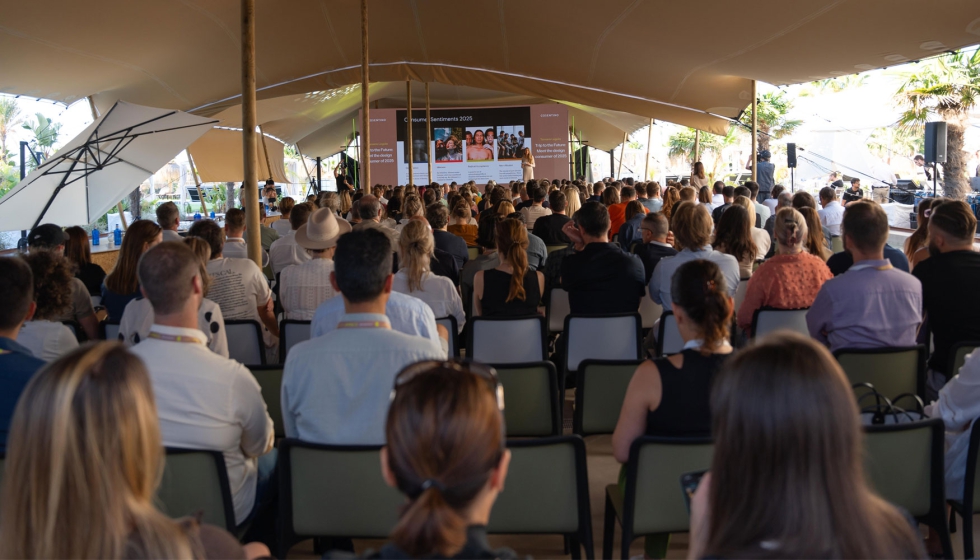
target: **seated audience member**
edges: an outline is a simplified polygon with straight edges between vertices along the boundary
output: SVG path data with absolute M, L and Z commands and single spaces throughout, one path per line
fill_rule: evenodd
M 73 352 L 42 370 L 28 386 L 14 415 L 3 483 L 3 501 L 0 507 L 0 555 L 7 558 L 251 558 L 270 555 L 265 545 L 254 543 L 244 546 L 222 528 L 201 524 L 193 518 L 172 519 L 156 508 L 156 492 L 164 465 L 164 450 L 154 392 L 143 363 L 117 344 L 99 343 Z
M 569 240 L 562 230 L 563 226 L 571 220 L 566 214 L 568 203 L 566 195 L 559 190 L 555 190 L 549 194 L 549 202 L 551 214 L 537 219 L 532 230 L 533 235 L 539 237 L 546 246 L 552 246 L 567 245 Z
M 639 201 L 634 200 L 627 204 L 624 224 L 620 227 L 618 239 L 620 246 L 628 252 L 633 243 L 642 242 L 642 237 L 640 233 L 640 225 L 642 220 L 646 214 L 646 210 Z
M 10 427 L 10 422 L 19 397 L 36 372 L 44 366 L 45 362 L 33 355 L 29 349 L 16 341 L 23 324 L 31 319 L 35 311 L 33 275 L 29 266 L 19 257 L 0 258 L 0 389 L 0 453 L 4 453 Z
M 237 525 L 241 526 L 268 506 L 275 495 L 274 472 L 275 463 L 273 422 L 269 414 L 258 383 L 249 370 L 239 362 L 214 354 L 205 345 L 208 337 L 198 329 L 198 313 L 205 292 L 199 262 L 193 251 L 185 244 L 169 242 L 153 248 L 140 260 L 138 269 L 142 289 L 153 307 L 154 321 L 147 338 L 130 349 L 146 366 L 153 386 L 163 444 L 167 446 L 221 451 L 226 463 Z
M 274 274 L 280 274 L 289 266 L 303 264 L 311 259 L 306 250 L 297 243 L 296 231 L 304 225 L 313 211 L 313 207 L 305 202 L 290 208 L 290 217 L 285 223 L 289 224 L 290 230 L 282 234 L 280 238 L 273 242 L 269 251 L 270 265 Z M 273 224 L 285 221 L 281 219 Z
M 677 250 L 666 242 L 669 234 L 669 223 L 661 212 L 651 212 L 644 217 L 639 228 L 643 243 L 633 245 L 632 252 L 639 257 L 643 264 L 645 273 L 645 285 L 648 284 L 653 271 L 662 258 L 677 255 Z
M 698 192 L 697 201 L 701 205 L 705 206 L 709 213 L 713 211 L 714 208 L 711 202 L 712 198 L 711 189 L 705 185 L 700 188 Z
M 818 211 L 808 206 L 798 207 L 798 210 L 803 216 L 806 222 L 808 230 L 808 238 L 805 244 L 807 251 L 814 255 L 818 256 L 825 261 L 831 257 L 832 253 L 828 245 L 828 238 L 826 237 L 822 227 Z
M 531 270 L 541 270 L 545 267 L 548 257 L 547 247 L 543 241 L 528 230 L 527 235 L 528 245 L 526 250 L 528 265 Z M 515 212 L 504 216 L 508 219 L 514 219 L 518 221 L 526 227 L 524 220 L 524 215 L 519 212 Z
M 735 188 L 727 185 L 723 187 L 722 192 L 723 200 L 721 204 L 716 206 L 712 212 L 711 217 L 714 223 L 717 224 L 720 220 L 721 216 L 733 203 L 735 195 Z
M 799 335 L 779 334 L 768 337 L 733 357 L 715 379 L 711 399 L 714 453 L 710 472 L 703 477 L 691 501 L 690 558 L 925 558 L 921 538 L 906 515 L 874 493 L 866 481 L 862 427 L 851 386 L 833 356 L 819 345 Z
M 946 435 L 945 475 L 946 495 L 948 499 L 960 500 L 964 495 L 964 478 L 967 473 L 967 459 L 970 442 L 971 429 L 976 419 L 980 417 L 980 399 L 978 393 L 980 386 L 980 352 L 974 351 L 968 355 L 965 362 L 958 372 L 950 372 L 954 374 L 938 392 L 938 399 L 925 407 L 926 416 L 943 419 Z
M 475 247 L 478 230 L 478 225 L 473 221 L 471 208 L 464 199 L 457 197 L 457 200 L 452 210 L 451 217 L 453 223 L 447 225 L 447 231 L 452 234 L 462 238 L 468 247 Z
M 627 220 L 626 211 L 629 202 L 636 200 L 636 192 L 634 188 L 630 186 L 624 186 L 620 191 L 620 199 L 618 203 L 610 205 L 608 209 L 610 216 L 610 235 L 615 235 L 619 233 L 622 226 Z M 628 243 L 623 243 L 620 236 L 620 242 L 623 247 L 628 247 Z M 641 205 L 643 215 L 647 212 L 646 208 Z
M 500 387 L 494 376 L 479 365 L 422 362 L 405 368 L 397 377 L 385 428 L 386 445 L 381 452 L 382 475 L 387 484 L 405 494 L 408 500 L 391 535 L 391 542 L 370 558 L 440 558 L 463 559 L 483 558 L 514 559 L 518 556 L 510 549 L 491 550 L 487 543 L 486 528 L 494 502 L 503 488 L 511 456 L 505 445 L 502 413 L 503 401 L 498 399 L 496 390 Z
M 826 263 L 833 275 L 836 276 L 840 275 L 847 271 L 854 263 L 853 258 L 846 248 L 843 252 L 833 254 Z M 903 252 L 886 243 L 883 250 L 884 257 L 891 262 L 895 268 L 904 272 L 910 272 L 910 267 L 909 262 Z
M 225 236 L 222 255 L 225 258 L 248 259 L 248 250 L 246 241 L 244 237 L 246 226 L 245 211 L 237 208 L 231 208 L 226 213 L 224 230 Z M 263 267 L 269 264 L 269 254 L 263 249 L 262 256 Z
M 480 216 L 477 242 L 481 252 L 476 259 L 470 260 L 460 273 L 460 289 L 464 307 L 468 316 L 472 316 L 472 302 L 473 286 L 476 273 L 482 270 L 487 270 L 497 267 L 500 261 L 499 254 L 496 248 L 496 232 L 497 224 L 507 218 L 495 213 L 485 214 Z
M 448 232 L 448 211 L 446 207 L 436 202 L 426 207 L 426 218 L 433 231 L 433 235 L 436 248 L 451 254 L 456 261 L 457 265 L 460 270 L 464 267 L 469 258 L 466 242 L 461 238 Z
M 403 216 L 394 229 L 399 232 L 407 223 L 411 218 L 418 217 L 425 217 L 425 207 L 420 197 L 414 194 L 410 194 L 405 197 Z
M 821 258 L 805 252 L 803 244 L 808 235 L 804 218 L 796 209 L 782 207 L 777 214 L 774 229 L 774 235 L 777 245 L 776 254 L 763 263 L 748 282 L 745 298 L 738 311 L 737 322 L 739 328 L 749 331 L 756 310 L 766 307 L 781 309 L 797 309 L 810 307 L 824 283 L 832 277 L 827 265 Z
M 753 206 L 758 220 L 755 227 L 760 228 L 764 227 L 771 214 L 771 210 L 770 207 L 762 203 L 757 202 L 760 188 L 757 182 L 753 181 L 747 181 L 744 186 L 749 189 L 750 193 L 749 199 Z M 778 197 L 778 192 L 774 195 Z M 771 192 L 769 196 L 773 196 Z
M 552 210 L 543 206 L 547 194 L 546 190 L 539 186 L 535 185 L 528 189 L 531 203 L 519 211 L 524 215 L 524 220 L 528 229 L 532 230 L 537 220 L 542 217 L 552 215 Z
M 681 188 L 679 192 L 679 198 L 681 202 L 697 202 L 698 191 L 692 187 L 686 186 Z
M 183 238 L 178 233 L 180 222 L 180 212 L 176 204 L 171 201 L 167 201 L 157 207 L 155 212 L 156 216 L 156 221 L 162 230 L 162 241 L 179 241 Z
M 272 223 L 270 227 L 281 237 L 290 233 L 290 231 L 294 231 L 290 218 L 291 212 L 296 205 L 294 198 L 286 196 L 282 198 L 279 203 L 280 219 Z M 270 250 L 271 253 L 271 245 Z
M 762 227 L 755 208 L 756 204 L 752 199 L 746 196 L 737 196 L 733 204 L 741 206 L 747 210 L 749 224 L 755 224 L 750 227 L 750 233 L 753 241 L 758 249 L 754 260 L 764 260 L 765 256 L 769 251 L 772 242 L 770 236 Z
M 189 236 L 180 241 L 191 247 L 199 263 L 204 297 L 198 310 L 198 329 L 206 336 L 208 349 L 225 358 L 229 358 L 229 351 L 223 316 L 220 307 L 214 302 L 206 297 L 211 284 L 211 279 L 207 272 L 207 265 L 210 259 L 211 250 L 209 244 L 201 238 Z M 119 338 L 128 346 L 132 346 L 146 339 L 150 332 L 154 323 L 154 315 L 152 305 L 145 295 L 132 301 L 125 308 L 119 327 Z
M 767 198 L 762 204 L 768 207 L 771 211 L 770 218 L 771 220 L 775 215 L 779 205 L 778 203 L 780 194 L 784 192 L 788 192 L 782 184 L 776 184 L 770 193 L 770 198 Z M 790 201 L 792 198 L 792 193 L 790 193 Z
M 521 222 L 515 219 L 507 219 L 498 224 L 495 238 L 500 262 L 495 268 L 476 272 L 474 279 L 474 316 L 526 316 L 538 313 L 538 307 L 543 305 L 541 297 L 544 290 L 544 274 L 528 267 L 527 256 L 527 233 Z
M 601 203 L 608 208 L 620 203 L 620 193 L 619 189 L 621 188 L 620 183 L 616 182 L 611 185 L 602 192 L 602 196 Z
M 781 208 L 792 208 L 793 194 L 787 191 L 781 190 L 775 199 L 767 199 L 767 202 L 773 201 L 772 210 L 772 214 L 765 224 L 764 229 L 769 234 L 771 242 L 770 249 L 767 258 L 769 258 L 775 253 L 776 243 L 774 233 L 774 224 L 776 215 Z M 774 187 L 774 191 L 779 189 Z
M 108 321 L 119 322 L 126 305 L 134 299 L 140 296 L 140 292 L 136 270 L 140 257 L 150 248 L 162 241 L 162 230 L 156 223 L 146 220 L 137 220 L 131 224 L 124 235 L 118 258 L 114 268 L 105 278 L 102 288 L 101 304 L 106 308 Z
M 384 208 L 379 199 L 371 194 L 362 196 L 357 202 L 356 211 L 351 212 L 356 214 L 360 221 L 354 224 L 353 230 L 376 229 L 385 234 L 389 239 L 390 244 L 394 247 L 397 243 L 398 231 L 382 223 Z
M 330 209 L 318 209 L 296 231 L 295 235 L 297 246 L 308 254 L 309 260 L 301 264 L 285 267 L 280 276 L 280 295 L 285 319 L 294 320 L 312 320 L 318 307 L 325 301 L 334 297 L 338 294 L 329 281 L 334 268 L 333 256 L 338 238 L 352 229 L 349 223 L 336 217 Z M 302 210 L 298 207 L 293 209 L 294 216 Z
M 267 254 L 273 242 L 279 238 L 279 234 L 272 228 L 264 224 L 267 217 L 266 209 L 266 205 L 262 204 L 258 205 L 260 217 L 259 224 L 261 244 L 264 252 Z M 263 266 L 267 266 L 267 259 L 264 259 Z
M 714 250 L 733 256 L 738 260 L 741 280 L 747 280 L 752 276 L 753 268 L 759 250 L 751 234 L 752 228 L 750 215 L 747 209 L 740 205 L 734 203 L 721 217 L 717 225 L 713 246 Z M 747 200 L 745 197 L 738 197 Z
M 800 210 L 807 207 L 815 210 L 817 209 L 817 205 L 816 201 L 811 194 L 805 191 L 800 191 L 792 195 L 792 204 L 793 208 Z
M 31 270 L 33 281 L 33 294 L 35 305 L 33 316 L 22 327 L 17 338 L 17 344 L 27 348 L 36 357 L 46 362 L 50 362 L 78 347 L 78 341 L 72 331 L 56 319 L 71 305 L 71 292 L 70 283 L 72 279 L 70 264 L 64 258 L 52 252 L 41 251 L 32 253 L 23 257 Z
M 922 285 L 918 279 L 907 273 L 898 270 L 883 256 L 883 248 L 889 232 L 888 216 L 880 206 L 871 202 L 855 202 L 850 205 L 842 223 L 843 242 L 856 262 L 846 273 L 824 283 L 807 314 L 807 324 L 812 337 L 830 347 L 832 351 L 844 348 L 870 348 L 912 346 L 916 344 L 916 334 L 922 319 Z
M 284 425 L 287 436 L 314 443 L 375 445 L 384 443 L 384 423 L 394 378 L 403 367 L 420 360 L 446 358 L 446 351 L 433 340 L 396 331 L 385 313 L 392 284 L 392 250 L 386 235 L 371 229 L 344 234 L 337 242 L 334 271 L 331 275 L 331 284 L 341 295 L 345 311 L 331 331 L 295 345 L 288 354 L 285 362 L 281 396 Z
M 86 337 L 90 340 L 98 339 L 99 332 L 99 326 L 90 294 L 84 283 L 77 278 L 72 278 L 70 283 L 71 297 L 71 305 L 59 317 L 52 319 L 59 322 L 73 320 L 81 325 Z M 29 249 L 32 254 L 41 251 L 49 251 L 59 256 L 64 255 L 68 236 L 59 226 L 52 224 L 41 224 L 30 231 L 28 238 Z
M 106 274 L 103 268 L 91 260 L 90 240 L 85 230 L 75 225 L 65 230 L 66 238 L 64 255 L 74 267 L 74 277 L 82 281 L 91 296 L 101 296 L 101 286 Z
M 609 230 L 610 224 L 608 211 L 599 203 L 589 201 L 583 206 L 564 227 L 564 231 L 573 244 L 575 252 L 562 258 L 560 284 L 568 292 L 571 314 L 604 314 L 636 312 L 639 307 L 640 299 L 645 295 L 643 263 L 633 255 L 627 254 L 614 244 L 609 242 Z
M 904 253 L 912 270 L 921 261 L 928 257 L 929 253 L 928 246 L 928 224 L 934 199 L 928 198 L 918 200 L 918 205 L 916 210 L 917 216 L 917 229 L 906 239 L 904 247 Z
M 927 395 L 932 397 L 951 375 L 949 359 L 952 348 L 959 343 L 980 339 L 980 323 L 976 320 L 980 313 L 980 302 L 972 294 L 980 278 L 980 255 L 973 247 L 977 221 L 966 202 L 948 200 L 939 205 L 934 204 L 929 220 L 929 258 L 919 263 L 913 270 L 913 275 L 922 283 L 923 307 L 935 346 L 929 364 Z M 858 206 L 856 201 L 848 206 L 848 213 Z
M 660 212 L 664 202 L 661 196 L 661 185 L 657 181 L 647 183 L 646 189 L 647 195 L 647 199 L 641 199 L 641 201 L 647 209 L 649 213 Z
M 843 192 L 843 206 L 847 207 L 854 202 L 864 199 L 864 192 L 860 185 L 860 178 L 852 178 L 850 181 L 850 188 Z
M 432 232 L 423 220 L 412 220 L 403 228 L 399 241 L 399 261 L 400 269 L 393 279 L 392 290 L 421 299 L 430 307 L 437 318 L 452 316 L 456 318 L 458 330 L 457 334 L 463 330 L 466 320 L 460 295 L 450 279 L 433 274 L 430 269 L 434 246 Z
M 725 183 L 722 181 L 715 181 L 712 186 L 712 198 L 711 202 L 713 207 L 716 208 L 724 204 L 725 204 L 724 191 Z M 734 193 L 734 188 L 731 192 Z
M 254 320 L 264 327 L 264 340 L 267 347 L 273 347 L 279 334 L 278 326 L 273 310 L 272 294 L 265 277 L 257 265 L 249 259 L 227 258 L 223 255 L 224 237 L 220 227 L 212 220 L 201 220 L 195 222 L 187 233 L 191 236 L 200 237 L 209 243 L 211 250 L 211 259 L 206 267 L 211 280 L 210 299 L 219 305 L 225 320 Z
M 841 224 L 844 212 L 844 207 L 838 202 L 836 193 L 834 189 L 830 187 L 823 187 L 819 193 L 821 208 L 818 212 L 821 223 L 828 240 L 833 237 L 839 237 L 841 233 Z
M 654 302 L 662 305 L 665 311 L 671 311 L 671 299 L 672 279 L 677 269 L 686 262 L 694 260 L 706 260 L 716 263 L 721 270 L 730 296 L 734 297 L 741 277 L 739 263 L 735 257 L 712 249 L 710 243 L 713 224 L 705 208 L 700 205 L 691 203 L 678 205 L 673 221 L 672 228 L 676 244 L 681 250 L 675 256 L 662 258 L 654 270 L 649 283 L 649 293 Z

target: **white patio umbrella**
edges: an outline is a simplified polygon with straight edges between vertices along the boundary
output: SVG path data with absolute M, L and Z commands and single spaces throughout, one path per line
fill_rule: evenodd
M 85 225 L 97 219 L 185 148 L 210 129 L 216 121 L 178 111 L 141 106 L 118 101 L 103 115 L 27 176 L 0 200 L 0 230 L 30 229 L 41 223 L 52 223 L 62 226 Z

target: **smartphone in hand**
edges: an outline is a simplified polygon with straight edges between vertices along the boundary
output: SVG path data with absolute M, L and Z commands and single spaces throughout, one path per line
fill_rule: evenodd
M 706 470 L 682 474 L 680 480 L 681 488 L 683 492 L 689 515 L 690 511 L 691 500 L 700 483 L 701 480 L 708 471 Z

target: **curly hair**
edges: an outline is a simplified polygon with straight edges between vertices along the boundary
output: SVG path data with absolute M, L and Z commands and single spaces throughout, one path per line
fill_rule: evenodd
M 71 282 L 73 278 L 71 265 L 67 259 L 50 251 L 37 251 L 23 257 L 32 270 L 34 283 L 34 299 L 37 305 L 34 319 L 50 320 L 58 317 L 71 307 L 72 301 Z

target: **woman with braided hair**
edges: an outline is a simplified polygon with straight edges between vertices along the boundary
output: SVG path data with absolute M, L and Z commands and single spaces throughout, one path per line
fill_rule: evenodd
M 455 316 L 458 328 L 461 333 L 466 320 L 461 298 L 451 279 L 433 273 L 430 268 L 435 249 L 433 234 L 427 222 L 420 219 L 412 219 L 407 221 L 401 232 L 399 239 L 398 256 L 399 269 L 392 280 L 392 290 L 421 299 L 431 308 L 436 318 Z

